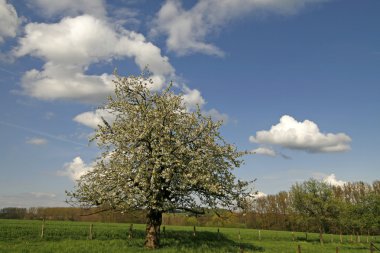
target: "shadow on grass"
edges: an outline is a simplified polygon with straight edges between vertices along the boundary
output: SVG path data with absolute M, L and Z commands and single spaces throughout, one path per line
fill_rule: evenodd
M 314 243 L 320 243 L 320 239 L 318 238 L 308 238 L 306 241 L 306 237 L 296 237 L 296 240 L 299 241 Z
M 203 231 L 196 232 L 196 236 L 193 235 L 193 232 L 189 231 L 166 231 L 165 234 L 161 233 L 161 248 L 172 247 L 191 248 L 193 249 L 207 247 L 215 250 L 219 248 L 221 252 L 227 250 L 235 250 L 238 248 L 245 250 L 255 251 L 262 252 L 266 250 L 262 247 L 253 245 L 253 244 L 241 242 L 241 243 L 234 241 L 228 238 L 222 234 L 218 234 L 213 232 Z

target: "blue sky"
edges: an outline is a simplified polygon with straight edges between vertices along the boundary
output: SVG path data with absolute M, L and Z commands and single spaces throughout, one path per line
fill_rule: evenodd
M 161 90 L 173 79 L 179 93 L 184 93 L 186 105 L 191 109 L 198 103 L 205 114 L 226 121 L 221 130 L 226 139 L 242 150 L 250 150 L 256 153 L 245 157 L 245 164 L 234 172 L 241 179 L 257 179 L 256 189 L 267 194 L 289 189 L 293 183 L 313 177 L 336 184 L 352 181 L 372 182 L 380 177 L 380 132 L 380 84 L 380 2 L 373 0 L 265 0 L 141 1 L 63 0 L 58 2 L 45 0 L 20 1 L 0 0 L 0 173 L 0 206 L 51 206 L 64 205 L 65 195 L 63 191 L 72 189 L 76 178 L 90 169 L 99 151 L 88 139 L 101 116 L 108 116 L 97 108 L 112 90 L 112 72 L 116 67 L 121 75 L 137 74 L 148 64 L 156 81 L 153 90 Z

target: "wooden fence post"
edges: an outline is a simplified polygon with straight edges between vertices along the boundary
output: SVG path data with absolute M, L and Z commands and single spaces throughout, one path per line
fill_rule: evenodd
M 298 244 L 297 253 L 301 253 L 301 246 L 302 245 Z
M 375 249 L 373 244 L 371 241 L 370 246 L 370 253 L 374 253 L 375 251 Z
M 336 247 L 336 253 L 339 253 L 339 247 Z
M 91 222 L 89 229 L 89 240 L 92 240 L 93 238 L 93 234 L 92 233 L 93 229 L 93 225 Z
M 193 226 L 193 235 L 195 238 L 196 234 L 196 226 Z
M 45 224 L 45 220 L 44 218 L 42 223 L 41 230 L 41 236 L 40 234 L 41 240 L 44 236 Z
M 244 252 L 243 245 L 241 243 L 241 237 L 240 228 L 238 231 L 238 237 L 239 243 L 240 253 L 243 253 Z
M 292 240 L 295 241 L 295 236 L 293 230 L 292 233 Z
M 261 241 L 261 230 L 257 231 L 259 232 L 259 241 Z
M 165 230 L 166 230 L 164 225 L 163 228 L 163 236 L 165 236 Z
M 220 239 L 220 231 L 218 227 L 217 232 L 217 238 Z
M 133 222 L 130 226 L 129 230 L 129 234 L 128 238 L 130 239 L 133 238 Z
M 366 242 L 369 243 L 369 239 L 370 233 L 368 229 L 367 231 L 367 235 Z

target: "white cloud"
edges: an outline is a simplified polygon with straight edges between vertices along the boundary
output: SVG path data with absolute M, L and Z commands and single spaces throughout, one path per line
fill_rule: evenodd
M 34 138 L 29 139 L 25 142 L 28 144 L 37 145 L 44 145 L 48 143 L 49 142 L 45 139 L 43 138 L 34 137 Z
M 0 43 L 2 43 L 6 37 L 15 37 L 16 35 L 17 30 L 19 22 L 16 10 L 15 9 L 12 4 L 8 4 L 6 0 L 0 0 Z
M 269 148 L 264 147 L 260 147 L 258 148 L 257 148 L 251 151 L 251 153 L 262 155 L 275 157 L 276 156 L 276 152 L 273 150 Z
M 251 193 L 250 196 L 251 198 L 256 199 L 262 198 L 267 196 L 268 195 L 263 192 L 258 191 L 258 192 Z
M 335 186 L 344 186 L 347 182 L 341 180 L 337 180 L 335 174 L 331 174 L 323 178 L 323 182 L 324 182 L 330 185 Z
M 57 1 L 45 0 L 31 0 L 32 7 L 38 10 L 38 14 L 50 17 L 57 15 L 61 16 L 75 16 L 85 14 L 89 14 L 96 17 L 101 18 L 105 18 L 106 14 L 105 4 L 103 0 L 61 0 Z
M 67 163 L 63 166 L 63 170 L 58 171 L 58 175 L 61 176 L 66 176 L 70 178 L 71 180 L 75 181 L 80 179 L 80 177 L 84 175 L 93 169 L 92 165 L 86 164 L 85 164 L 83 160 L 78 156 L 79 157 L 74 158 L 72 162 Z
M 208 35 L 214 33 L 233 20 L 257 13 L 271 13 L 285 15 L 290 15 L 295 14 L 307 4 L 325 2 L 329 0 L 206 0 L 198 1 L 191 9 L 187 10 L 183 9 L 180 0 L 167 0 L 158 13 L 150 34 L 155 35 L 163 33 L 168 36 L 166 43 L 169 50 L 175 52 L 180 55 L 196 52 L 212 55 L 223 56 L 223 52 L 219 48 L 212 44 L 204 42 Z
M 114 89 L 112 82 L 113 76 L 109 75 L 105 73 L 101 75 L 87 75 L 83 73 L 84 68 L 74 68 L 70 66 L 60 65 L 54 65 L 49 62 L 45 64 L 43 71 L 41 71 L 34 69 L 27 71 L 22 78 L 22 86 L 24 94 L 43 100 L 55 100 L 59 99 L 64 100 L 72 100 L 84 103 L 92 103 L 97 104 L 104 100 L 106 96 L 111 94 Z
M 109 94 L 113 91 L 112 76 L 107 74 L 97 75 L 88 75 L 84 73 L 93 63 L 106 62 L 121 58 L 132 58 L 142 71 L 148 65 L 156 85 L 151 89 L 161 89 L 167 79 L 175 76 L 174 70 L 167 57 L 161 55 L 161 50 L 153 44 L 146 41 L 145 37 L 141 34 L 118 27 L 114 27 L 105 21 L 88 15 L 84 15 L 72 18 L 68 17 L 63 19 L 58 23 L 49 24 L 41 23 L 30 23 L 25 26 L 25 36 L 19 40 L 19 45 L 14 51 L 14 55 L 18 57 L 29 55 L 45 60 L 45 63 L 42 70 L 33 69 L 25 73 L 22 79 L 22 85 L 24 93 L 33 97 L 45 100 L 68 99 L 88 103 L 100 103 Z
M 88 15 L 84 15 L 73 18 L 68 17 L 63 19 L 58 23 L 49 24 L 43 23 L 30 23 L 25 26 L 25 37 L 20 39 L 20 45 L 16 52 L 17 56 L 29 55 L 41 58 L 58 64 L 80 66 L 86 65 L 92 62 L 96 62 L 100 60 L 109 58 L 114 50 L 115 45 L 119 42 L 114 30 L 105 22 Z
M 114 115 L 107 111 L 102 109 L 98 109 L 94 112 L 85 112 L 75 116 L 73 120 L 79 123 L 94 129 L 98 127 L 98 125 L 103 125 L 102 116 L 108 123 L 112 123 L 115 117 Z
M 227 124 L 229 120 L 229 118 L 227 114 L 219 112 L 219 111 L 213 108 L 209 110 L 204 110 L 202 113 L 207 116 L 209 116 L 215 121 L 221 121 L 224 123 L 222 124 Z
M 43 100 L 72 100 L 84 103 L 100 104 L 109 95 L 113 92 L 115 86 L 112 82 L 113 76 L 106 73 L 99 75 L 90 75 L 85 72 L 92 64 L 100 62 L 109 62 L 115 59 L 126 58 L 132 58 L 142 71 L 147 65 L 152 74 L 153 83 L 149 88 L 153 90 L 161 90 L 167 83 L 169 79 L 176 79 L 175 70 L 169 62 L 168 57 L 162 55 L 160 48 L 147 41 L 143 35 L 111 24 L 105 20 L 88 15 L 63 18 L 60 22 L 51 24 L 43 23 L 30 23 L 25 26 L 25 36 L 19 39 L 19 45 L 13 52 L 15 56 L 20 57 L 28 55 L 42 59 L 46 62 L 41 69 L 31 69 L 22 76 L 22 90 L 24 94 Z M 189 110 L 194 110 L 198 104 L 201 108 L 206 103 L 199 90 L 188 88 L 185 84 L 180 84 L 183 94 L 183 101 Z M 87 112 L 75 117 L 76 121 L 91 127 L 95 127 L 99 121 L 98 113 Z M 227 120 L 227 115 L 213 109 L 204 112 L 218 119 Z M 70 6 L 71 2 L 65 0 L 57 9 Z M 37 1 L 41 4 L 45 1 Z
M 205 101 L 203 97 L 201 95 L 200 91 L 196 89 L 191 89 L 184 85 L 183 86 L 183 102 L 186 107 L 190 110 L 194 110 L 197 108 L 197 104 L 200 108 L 205 104 Z
M 288 149 L 301 150 L 311 153 L 321 153 L 342 152 L 350 150 L 350 146 L 351 138 L 347 135 L 343 133 L 336 133 L 338 134 L 329 133 L 325 134 L 320 132 L 320 130 L 316 123 L 308 120 L 301 122 L 296 121 L 292 116 L 285 115 L 280 118 L 280 122 L 276 125 L 272 126 L 269 131 L 265 130 L 256 132 L 256 136 L 250 136 L 249 139 L 252 142 L 257 143 L 278 145 Z

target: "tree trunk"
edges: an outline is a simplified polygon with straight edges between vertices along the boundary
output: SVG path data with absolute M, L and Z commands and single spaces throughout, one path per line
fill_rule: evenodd
M 162 222 L 162 212 L 157 210 L 149 210 L 147 214 L 146 236 L 145 245 L 146 248 L 155 249 L 159 247 L 160 239 L 160 226 Z
M 323 228 L 321 227 L 319 227 L 319 234 L 320 244 L 323 245 Z

